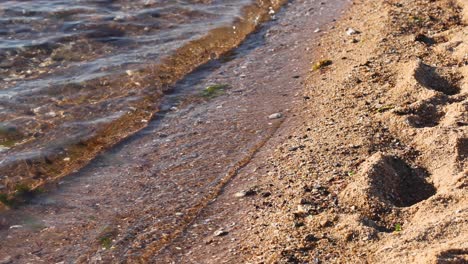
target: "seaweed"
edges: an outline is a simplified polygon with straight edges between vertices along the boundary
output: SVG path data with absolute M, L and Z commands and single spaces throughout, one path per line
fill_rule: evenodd
M 201 95 L 202 97 L 209 98 L 214 98 L 214 97 L 222 95 L 229 86 L 226 84 L 216 84 L 208 86 L 206 88 L 202 90 Z

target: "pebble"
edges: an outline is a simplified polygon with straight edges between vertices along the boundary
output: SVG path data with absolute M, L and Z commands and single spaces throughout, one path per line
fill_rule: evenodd
M 318 238 L 311 234 L 309 234 L 305 236 L 304 240 L 308 242 L 315 242 L 319 240 Z
M 52 111 L 49 112 L 45 114 L 45 115 L 49 117 L 53 117 L 52 118 L 57 116 L 56 112 Z
M 246 196 L 246 193 L 243 191 L 241 191 L 234 194 L 234 196 L 238 198 L 241 198 Z
M 282 118 L 282 114 L 280 113 L 276 113 L 272 114 L 267 118 L 272 119 L 277 119 Z
M 235 197 L 240 198 L 247 196 L 251 196 L 256 194 L 257 193 L 253 190 L 251 190 L 243 191 L 245 190 L 238 192 L 234 194 Z
M 350 36 L 353 35 L 359 34 L 360 33 L 356 30 L 352 28 L 348 28 L 346 31 L 346 34 Z
M 21 225 L 13 225 L 9 227 L 11 228 L 9 229 L 19 229 L 24 227 Z
M 117 21 L 124 21 L 125 19 L 125 17 L 121 15 L 119 15 L 113 18 L 115 19 L 112 20 Z
M 331 224 L 329 220 L 328 219 L 324 219 L 322 220 L 321 220 L 319 224 L 320 224 L 321 227 L 325 227 Z
M 301 204 L 297 206 L 297 212 L 300 213 L 308 213 L 312 208 L 312 206 L 308 204 Z
M 214 232 L 214 236 L 224 236 L 228 234 L 228 232 L 222 229 L 220 229 Z
M 293 147 L 289 148 L 289 151 L 295 151 L 299 149 L 299 147 Z

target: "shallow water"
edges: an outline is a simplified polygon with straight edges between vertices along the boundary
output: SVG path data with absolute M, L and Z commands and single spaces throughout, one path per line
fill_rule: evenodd
M 41 86 L 84 81 L 109 74 L 140 66 L 146 63 L 153 63 L 169 52 L 173 51 L 188 41 L 200 37 L 213 28 L 231 24 L 235 18 L 241 15 L 241 8 L 253 0 L 219 1 L 199 1 L 195 0 L 173 1 L 156 0 L 122 1 L 105 0 L 101 1 L 55 1 L 51 0 L 35 1 L 5 1 L 0 6 L 1 17 L 0 22 L 0 48 L 2 59 L 2 97 L 9 97 L 26 93 L 25 89 L 33 87 L 39 90 Z M 36 78 L 39 74 L 42 81 L 37 84 Z
M 20 181 L 35 188 L 52 178 L 62 176 L 82 166 L 100 151 L 142 128 L 158 109 L 161 98 L 173 83 L 203 63 L 222 54 L 236 46 L 263 20 L 284 2 L 280 0 L 182 0 L 175 1 L 159 0 L 77 0 L 71 1 L 32 0 L 28 1 L 1 1 L 0 6 L 0 173 L 0 192 L 11 192 Z

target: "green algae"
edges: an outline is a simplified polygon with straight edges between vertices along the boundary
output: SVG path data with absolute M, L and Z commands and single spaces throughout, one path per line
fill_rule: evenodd
M 207 98 L 213 98 L 221 95 L 225 93 L 225 91 L 229 86 L 226 84 L 215 84 L 213 85 L 207 86 L 206 88 L 202 90 L 201 95 L 202 97 Z

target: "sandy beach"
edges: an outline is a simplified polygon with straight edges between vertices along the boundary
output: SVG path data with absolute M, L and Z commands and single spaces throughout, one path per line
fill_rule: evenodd
M 389 0 L 334 0 L 330 1 L 292 0 L 233 51 L 200 67 L 180 80 L 162 100 L 160 110 L 145 128 L 93 159 L 89 164 L 56 182 L 44 185 L 45 190 L 18 206 L 5 207 L 0 213 L 0 263 L 382 263 L 468 263 L 468 0 Z

